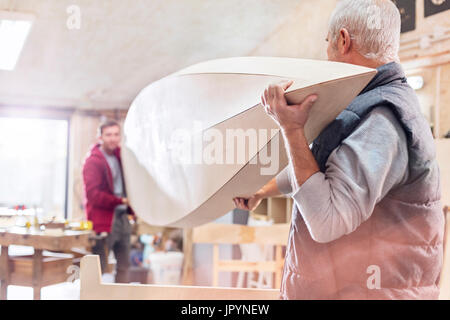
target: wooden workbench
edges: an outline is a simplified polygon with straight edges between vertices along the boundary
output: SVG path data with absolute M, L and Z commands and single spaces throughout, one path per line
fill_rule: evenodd
M 0 262 L 0 279 L 1 283 L 0 294 L 0 300 L 6 300 L 8 285 L 14 285 L 29 286 L 33 287 L 33 296 L 35 300 L 40 300 L 40 292 L 42 287 L 66 281 L 69 276 L 66 272 L 68 267 L 73 264 L 73 256 L 65 254 L 43 254 L 44 250 L 59 252 L 68 252 L 75 247 L 87 247 L 92 231 L 75 231 L 67 230 L 58 235 L 50 235 L 37 229 L 32 228 L 28 229 L 21 227 L 14 227 L 6 229 L 0 229 L 0 245 L 1 249 Z M 22 256 L 9 256 L 9 245 L 16 245 L 29 246 L 34 248 L 34 254 Z

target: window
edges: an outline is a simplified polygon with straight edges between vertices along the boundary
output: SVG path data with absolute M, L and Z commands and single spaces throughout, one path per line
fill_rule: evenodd
M 0 117 L 0 207 L 13 207 L 17 205 L 24 205 L 29 208 L 36 208 L 40 218 L 50 218 L 54 216 L 61 219 L 67 217 L 67 181 L 68 147 L 68 132 L 69 120 Z

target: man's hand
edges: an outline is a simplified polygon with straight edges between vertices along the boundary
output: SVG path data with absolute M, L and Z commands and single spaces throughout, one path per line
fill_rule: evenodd
M 233 200 L 236 206 L 236 208 L 243 210 L 253 211 L 261 202 L 263 198 L 261 197 L 257 194 L 256 194 L 249 198 L 236 197 Z
M 129 203 L 127 198 L 122 198 L 122 204 L 128 205 Z
M 311 108 L 313 104 L 317 99 L 317 95 L 314 94 L 309 96 L 299 104 L 292 105 L 288 105 L 284 95 L 286 90 L 292 85 L 293 81 L 284 81 L 277 84 L 272 84 L 267 87 L 261 97 L 261 102 L 264 107 L 266 112 L 277 122 L 283 131 L 288 131 L 300 129 L 304 129 Z
M 263 199 L 270 197 L 277 196 L 281 195 L 281 193 L 277 186 L 276 177 L 274 177 L 264 186 L 259 190 L 251 197 L 248 198 L 238 197 L 233 198 L 236 208 L 243 210 L 252 211 L 260 204 Z

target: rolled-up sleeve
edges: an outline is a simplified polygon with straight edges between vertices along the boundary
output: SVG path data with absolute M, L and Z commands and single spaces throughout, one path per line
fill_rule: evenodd
M 277 186 L 280 192 L 286 195 L 290 195 L 292 192 L 292 187 L 291 178 L 292 176 L 290 170 L 291 172 L 291 168 L 288 164 L 276 177 L 276 180 Z
M 371 112 L 358 126 L 354 132 L 342 142 L 340 146 L 333 151 L 327 160 L 325 173 L 317 172 L 291 194 L 304 220 L 312 237 L 315 241 L 324 243 L 332 241 L 352 232 L 362 223 L 370 217 L 376 204 L 394 187 L 406 179 L 408 171 L 408 154 L 406 136 L 400 124 L 392 112 L 386 107 L 380 107 Z

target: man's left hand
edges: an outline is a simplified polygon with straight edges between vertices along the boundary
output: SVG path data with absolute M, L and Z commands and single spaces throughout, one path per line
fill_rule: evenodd
M 263 95 L 261 97 L 261 102 L 265 109 L 266 113 L 270 115 L 279 125 L 284 131 L 301 129 L 303 130 L 307 120 L 311 107 L 317 99 L 317 95 L 315 94 L 310 95 L 299 104 L 292 105 L 288 105 L 284 95 L 286 90 L 292 85 L 293 81 L 291 80 L 269 85 L 265 90 Z

